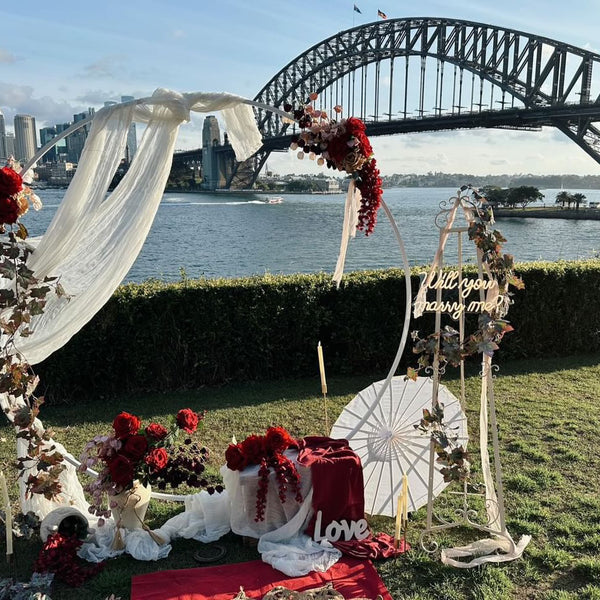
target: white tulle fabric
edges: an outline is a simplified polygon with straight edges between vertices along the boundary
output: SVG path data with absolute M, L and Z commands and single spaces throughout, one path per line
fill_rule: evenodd
M 341 556 L 341 552 L 325 540 L 319 543 L 302 533 L 313 515 L 312 504 L 313 489 L 310 469 L 296 463 L 297 451 L 288 451 L 284 454 L 294 462 L 301 478 L 302 503 L 295 502 L 294 495 L 288 491 L 285 503 L 280 502 L 275 474 L 270 472 L 266 502 L 264 520 L 258 522 L 254 520 L 256 513 L 256 502 L 259 479 L 258 474 L 258 466 L 247 467 L 244 471 L 232 471 L 225 466 L 221 468 L 221 474 L 230 499 L 231 529 L 236 534 L 259 539 L 257 548 L 261 555 L 262 560 L 289 576 L 295 577 L 305 575 L 312 571 L 326 572 Z
M 43 314 L 34 318 L 32 323 L 33 335 L 15 338 L 15 346 L 30 364 L 39 363 L 62 346 L 89 321 L 106 302 L 132 266 L 145 240 L 159 205 L 170 170 L 179 125 L 190 119 L 190 111 L 205 112 L 221 111 L 230 140 L 239 161 L 260 149 L 261 139 L 249 100 L 224 93 L 180 93 L 158 88 L 152 97 L 103 108 L 95 116 L 75 175 L 47 231 L 38 242 L 28 264 L 39 279 L 48 276 L 58 277 L 69 298 L 59 298 L 51 293 Z M 59 505 L 73 505 L 87 511 L 87 505 L 74 467 L 69 465 L 61 477 L 63 492 L 57 501 L 49 501 L 38 495 L 26 498 L 23 479 L 20 483 L 22 511 L 34 511 L 41 519 Z M 133 121 L 147 124 L 136 155 L 127 173 L 112 193 L 107 195 L 109 186 L 125 149 L 127 134 Z M 23 400 L 3 394 L 0 398 L 0 405 L 9 418 Z M 16 451 L 24 457 L 24 443 L 20 439 Z
M 170 542 L 178 538 L 193 539 L 206 543 L 215 541 L 230 531 L 229 497 L 226 490 L 220 494 L 211 495 L 204 491 L 185 498 L 185 511 L 168 520 L 162 527 L 152 531 L 166 543 L 158 545 L 145 530 L 135 530 L 129 531 L 121 529 L 121 533 L 124 543 L 124 549 L 114 550 L 112 546 L 115 534 L 114 520 L 110 519 L 101 527 L 96 528 L 92 540 L 83 544 L 78 553 L 80 557 L 91 562 L 99 562 L 126 553 L 138 560 L 158 560 L 167 557 L 172 548 Z
M 62 285 L 70 296 L 70 300 L 50 296 L 45 311 L 34 321 L 35 329 L 32 337 L 17 339 L 17 347 L 31 364 L 36 364 L 64 345 L 106 302 L 131 268 L 147 236 L 160 202 L 170 170 L 175 142 L 180 124 L 190 119 L 190 111 L 207 112 L 221 110 L 230 141 L 240 161 L 260 148 L 261 140 L 251 106 L 242 98 L 228 94 L 181 94 L 159 88 L 152 97 L 138 103 L 122 104 L 103 108 L 96 114 L 76 173 L 55 216 L 32 256 L 29 265 L 38 277 L 58 276 Z M 126 175 L 112 193 L 107 196 L 108 187 L 123 155 L 130 125 L 133 121 L 145 123 L 146 128 L 137 152 Z

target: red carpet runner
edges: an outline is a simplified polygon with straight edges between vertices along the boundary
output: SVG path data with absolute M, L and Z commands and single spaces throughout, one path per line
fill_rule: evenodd
M 211 567 L 165 571 L 132 577 L 131 600 L 231 600 L 239 591 L 242 585 L 247 596 L 253 600 L 261 598 L 272 588 L 279 585 L 298 591 L 304 591 L 330 583 L 346 598 L 365 597 L 375 599 L 379 593 L 385 600 L 393 600 L 372 564 L 368 562 L 351 558 L 343 558 L 325 573 L 313 572 L 303 577 L 290 578 L 261 561 L 256 561 Z

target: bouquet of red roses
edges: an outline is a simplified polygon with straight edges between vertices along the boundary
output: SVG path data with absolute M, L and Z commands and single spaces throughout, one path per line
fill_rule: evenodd
M 269 480 L 270 468 L 274 470 L 277 479 L 280 502 L 285 503 L 288 487 L 294 494 L 295 499 L 299 504 L 303 500 L 300 488 L 300 478 L 294 463 L 283 453 L 289 448 L 297 448 L 297 443 L 283 427 L 269 427 L 265 435 L 251 435 L 242 442 L 237 444 L 230 444 L 227 449 L 225 455 L 227 467 L 232 470 L 242 470 L 251 465 L 259 465 L 259 482 L 257 494 L 256 513 L 255 521 L 262 521 L 264 517 Z
M 92 504 L 89 510 L 100 517 L 110 517 L 110 511 L 103 507 L 104 495 L 113 496 L 133 487 L 135 480 L 145 485 L 149 483 L 157 484 L 159 489 L 165 489 L 167 484 L 176 487 L 183 483 L 193 487 L 209 487 L 208 482 L 200 477 L 205 468 L 204 464 L 209 455 L 207 449 L 194 443 L 190 437 L 186 437 L 182 445 L 175 449 L 175 442 L 181 430 L 191 435 L 202 425 L 205 414 L 199 414 L 186 407 L 178 412 L 170 428 L 157 423 L 151 423 L 142 429 L 140 418 L 123 411 L 113 420 L 113 433 L 97 436 L 87 443 L 81 456 L 81 473 L 100 464 L 101 468 L 98 477 L 84 488 L 92 495 Z

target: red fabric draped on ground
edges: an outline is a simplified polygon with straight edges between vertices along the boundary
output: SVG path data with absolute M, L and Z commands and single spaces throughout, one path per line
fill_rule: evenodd
M 373 566 L 370 562 L 349 558 L 343 558 L 325 573 L 312 572 L 304 577 L 290 578 L 263 562 L 257 561 L 202 568 L 164 571 L 132 577 L 131 600 L 231 600 L 239 591 L 241 585 L 250 599 L 260 599 L 273 587 L 281 585 L 297 591 L 304 591 L 331 583 L 346 598 L 366 597 L 375 599 L 379 593 L 385 600 L 393 600 Z

